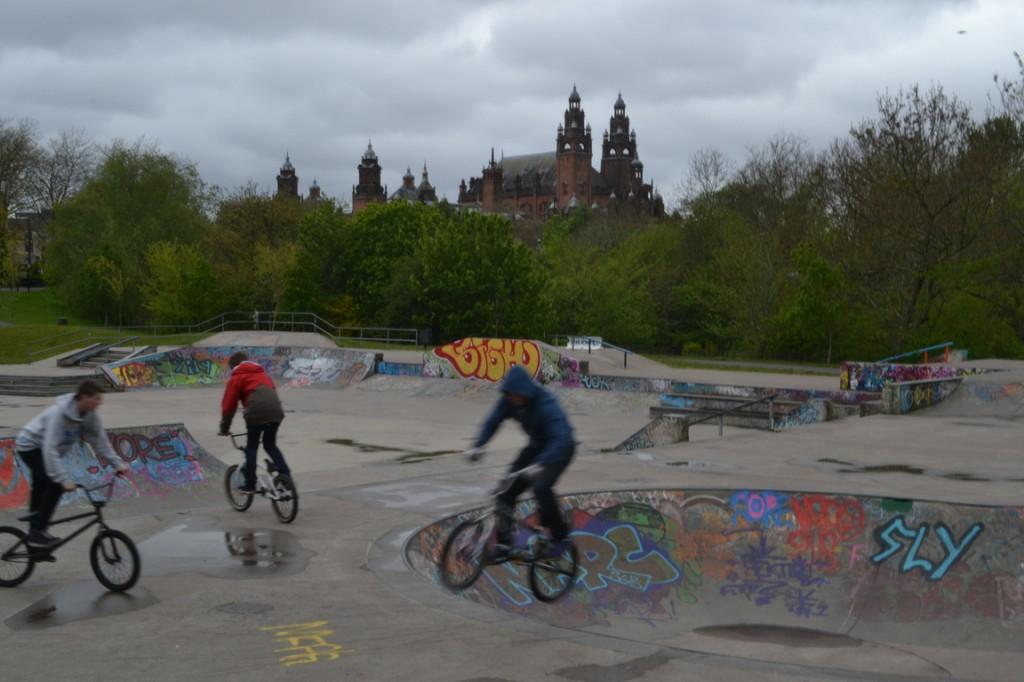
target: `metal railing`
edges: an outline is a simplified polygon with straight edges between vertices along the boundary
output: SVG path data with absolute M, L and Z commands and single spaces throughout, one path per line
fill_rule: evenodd
M 712 414 L 693 421 L 687 420 L 687 425 L 691 426 L 703 423 L 714 419 L 718 419 L 719 437 L 723 437 L 724 425 L 724 418 L 728 414 L 759 403 L 767 401 L 768 405 L 768 418 L 769 430 L 774 432 L 774 402 L 778 396 L 774 393 L 771 393 L 766 396 L 736 405 L 732 407 L 720 410 Z
M 930 351 L 940 349 L 946 349 L 956 344 L 953 342 L 945 342 L 927 347 L 884 358 L 876 361 L 876 363 L 884 363 L 910 356 L 925 354 L 925 362 L 927 362 L 927 353 Z
M 609 349 L 623 352 L 623 367 L 628 369 L 628 356 L 636 353 L 632 351 L 614 344 L 601 337 L 593 335 L 577 334 L 552 334 L 548 336 L 553 346 L 561 347 L 560 340 L 565 340 L 566 347 L 568 347 L 570 339 L 600 339 L 600 344 L 592 348 L 588 342 L 587 353 L 592 354 L 593 350 Z
M 418 329 L 409 328 L 371 327 L 357 327 L 336 325 L 313 312 L 236 311 L 225 312 L 198 323 L 177 325 L 136 325 L 112 327 L 95 327 L 71 330 L 38 340 L 36 349 L 27 353 L 30 361 L 42 357 L 47 357 L 61 351 L 105 341 L 116 340 L 128 333 L 138 336 L 167 337 L 247 330 L 265 331 L 308 331 L 322 334 L 329 337 L 337 343 L 348 341 L 416 346 L 419 339 Z

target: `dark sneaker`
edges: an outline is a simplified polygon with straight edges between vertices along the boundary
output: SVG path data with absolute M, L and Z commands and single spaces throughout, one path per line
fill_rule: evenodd
M 27 543 L 31 546 L 38 548 L 50 548 L 58 545 L 62 540 L 44 531 L 30 531 L 27 538 Z
M 553 540 L 549 541 L 548 545 L 544 550 L 541 555 L 542 558 L 556 559 L 562 557 L 566 551 L 568 551 L 570 543 L 568 539 L 564 539 L 562 540 Z

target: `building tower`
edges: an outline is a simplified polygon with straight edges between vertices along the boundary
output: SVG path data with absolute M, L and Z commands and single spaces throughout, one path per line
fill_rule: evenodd
M 277 197 L 290 197 L 299 198 L 298 187 L 299 179 L 296 174 L 295 169 L 290 161 L 290 157 L 286 152 L 286 159 L 277 177 Z
M 484 212 L 496 212 L 500 210 L 500 203 L 503 197 L 503 169 L 500 163 L 495 162 L 494 150 L 492 146 L 490 159 L 488 166 L 483 169 L 482 176 L 481 207 Z
M 625 112 L 625 104 L 620 92 L 607 128 L 603 136 L 603 149 L 600 172 L 614 193 L 621 198 L 627 196 L 633 183 L 631 162 L 637 158 L 635 131 L 630 131 L 630 121 Z
M 567 208 L 572 198 L 576 196 L 577 204 L 588 206 L 592 203 L 591 178 L 592 140 L 590 126 L 585 121 L 585 113 L 581 106 L 581 99 L 574 84 L 573 89 L 569 97 L 569 106 L 564 113 L 564 124 L 560 124 L 558 128 L 556 154 L 556 200 L 559 208 Z
M 382 203 L 386 201 L 386 189 L 380 184 L 381 170 L 377 156 L 372 147 L 372 141 L 370 141 L 358 167 L 359 183 L 352 188 L 352 210 L 354 214 L 369 204 L 378 202 Z
M 437 203 L 437 198 L 436 191 L 429 181 L 427 166 L 425 160 L 420 183 L 417 189 L 417 197 L 419 201 L 428 204 L 432 204 Z

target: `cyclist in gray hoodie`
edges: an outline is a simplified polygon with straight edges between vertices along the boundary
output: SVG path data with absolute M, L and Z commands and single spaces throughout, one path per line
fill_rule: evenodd
M 64 459 L 79 441 L 89 442 L 96 454 L 102 456 L 115 467 L 119 475 L 126 472 L 129 466 L 111 446 L 96 410 L 102 403 L 103 388 L 94 380 L 88 379 L 80 383 L 75 393 L 62 395 L 47 409 L 22 428 L 16 437 L 15 446 L 18 455 L 30 471 L 32 483 L 30 502 L 30 530 L 27 543 L 35 546 L 50 547 L 61 541 L 45 531 L 63 493 L 75 490 L 75 483 L 64 464 Z

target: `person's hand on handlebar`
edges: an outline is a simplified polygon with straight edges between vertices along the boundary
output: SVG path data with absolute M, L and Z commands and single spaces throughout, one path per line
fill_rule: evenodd
M 482 460 L 485 454 L 484 448 L 479 447 L 473 447 L 464 451 L 463 456 L 471 463 L 476 463 Z
M 65 492 L 72 492 L 78 487 L 76 483 L 72 482 L 66 482 L 62 484 L 62 487 Z

